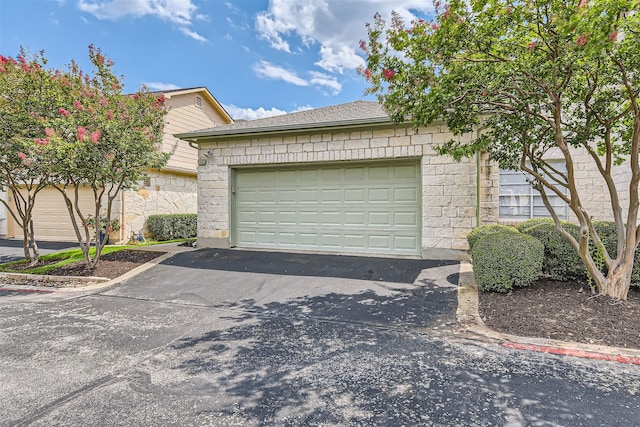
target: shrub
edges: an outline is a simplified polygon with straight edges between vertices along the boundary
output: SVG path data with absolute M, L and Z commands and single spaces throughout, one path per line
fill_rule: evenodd
M 530 227 L 523 232 L 537 239 L 544 245 L 544 260 L 542 268 L 543 273 L 550 276 L 553 280 L 566 281 L 585 278 L 585 267 L 576 250 L 571 244 L 560 232 L 553 223 L 543 222 L 535 226 Z M 576 225 L 569 223 L 564 223 L 563 225 L 566 231 L 576 238 L 579 238 L 580 229 Z
M 195 237 L 197 233 L 197 214 L 163 214 L 159 215 L 150 215 L 147 219 L 147 230 L 153 235 L 156 240 L 161 241 L 176 239 L 185 239 Z
M 532 219 L 526 220 L 517 224 L 516 228 L 519 232 L 523 233 L 529 228 L 537 226 L 537 225 L 549 223 L 550 224 L 554 224 L 554 223 L 553 219 L 549 218 L 534 218 Z
M 478 241 L 487 236 L 499 232 L 509 232 L 516 233 L 518 232 L 515 227 L 508 226 L 496 224 L 487 224 L 485 225 L 481 225 L 475 228 L 467 235 L 467 239 L 469 244 L 470 249 L 472 249 Z
M 515 287 L 524 287 L 530 285 L 540 276 L 543 260 L 544 246 L 537 239 L 524 234 L 508 232 L 499 232 L 488 235 L 480 240 L 472 249 L 472 256 L 476 281 L 480 290 L 485 291 L 510 292 Z

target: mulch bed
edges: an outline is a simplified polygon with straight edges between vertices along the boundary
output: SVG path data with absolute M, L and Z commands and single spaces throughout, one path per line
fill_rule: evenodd
M 486 325 L 494 331 L 521 336 L 556 339 L 567 341 L 627 348 L 640 349 L 640 288 L 632 287 L 626 301 L 617 301 L 601 295 L 593 295 L 588 285 L 574 282 L 561 282 L 541 280 L 531 286 L 517 289 L 510 294 L 479 292 L 479 314 Z
M 84 277 L 89 276 L 104 277 L 112 279 L 120 276 L 135 268 L 164 254 L 164 252 L 129 250 L 123 250 L 117 252 L 101 255 L 100 261 L 97 267 L 92 270 L 86 270 L 84 261 L 69 264 L 51 271 L 47 275 L 62 276 L 79 276 Z

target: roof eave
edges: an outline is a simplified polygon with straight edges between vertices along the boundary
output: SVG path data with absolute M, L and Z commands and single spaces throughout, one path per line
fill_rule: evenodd
M 315 131 L 345 129 L 353 129 L 372 126 L 378 127 L 383 126 L 392 126 L 395 124 L 387 117 L 379 117 L 377 118 L 358 119 L 310 124 L 302 124 L 260 127 L 222 130 L 215 129 L 204 131 L 175 134 L 173 136 L 186 141 L 198 143 L 222 139 L 227 139 L 231 137 L 254 137 L 267 135 L 280 134 L 299 133 L 306 130 Z

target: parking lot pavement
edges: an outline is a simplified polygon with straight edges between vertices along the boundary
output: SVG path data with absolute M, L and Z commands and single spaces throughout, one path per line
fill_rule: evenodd
M 0 238 L 0 263 L 4 263 L 18 260 L 24 258 L 23 241 L 16 239 L 8 239 Z M 42 255 L 66 249 L 70 249 L 78 247 L 78 244 L 73 242 L 57 242 L 41 241 L 37 242 L 40 254 Z
M 0 425 L 385 425 L 504 425 L 517 426 L 540 425 L 584 426 L 597 425 L 637 425 L 640 373 L 635 366 L 518 351 L 467 339 L 454 333 L 458 264 L 424 261 L 421 268 L 393 260 L 374 258 L 360 259 L 300 257 L 244 251 L 200 250 L 182 253 L 117 286 L 95 293 L 46 303 L 6 298 L 2 303 L 3 314 L 0 318 Z M 379 271 L 402 270 L 402 279 L 379 280 Z

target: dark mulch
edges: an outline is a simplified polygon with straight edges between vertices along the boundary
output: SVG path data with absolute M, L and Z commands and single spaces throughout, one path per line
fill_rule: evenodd
M 521 336 L 547 338 L 593 344 L 640 349 L 640 288 L 632 287 L 626 301 L 616 301 L 608 297 L 593 295 L 588 285 L 572 282 L 560 282 L 541 280 L 531 286 L 517 289 L 511 294 L 479 292 L 479 312 L 482 319 L 488 327 L 495 331 Z
M 70 264 L 51 271 L 47 274 L 58 276 L 79 276 L 84 277 L 89 276 L 104 277 L 112 279 L 120 276 L 135 268 L 164 254 L 164 252 L 129 250 L 120 251 L 102 255 L 98 266 L 92 270 L 86 270 L 84 261 Z

